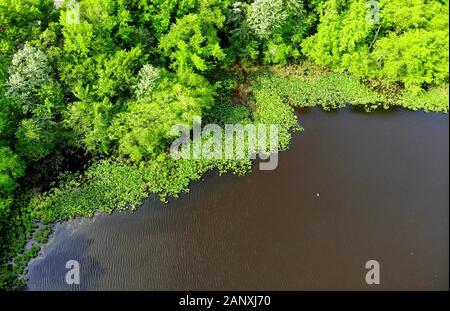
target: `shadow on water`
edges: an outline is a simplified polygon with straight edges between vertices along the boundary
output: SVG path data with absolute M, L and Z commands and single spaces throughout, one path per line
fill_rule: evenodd
M 369 114 L 373 116 L 383 116 L 401 113 L 404 112 L 408 112 L 398 106 L 389 106 L 387 109 L 383 107 L 379 107 L 369 112 L 368 113 L 364 107 L 365 106 L 357 105 L 350 105 L 350 106 L 346 108 L 349 112 L 357 114 Z
M 71 229 L 64 228 L 68 231 L 57 235 L 58 242 L 54 244 L 50 243 L 46 246 L 45 255 L 50 261 L 46 259 L 38 258 L 34 260 L 30 263 L 29 268 L 33 269 L 34 273 L 29 279 L 28 286 L 28 290 L 73 291 L 80 291 L 96 289 L 101 285 L 98 282 L 102 277 L 105 272 L 105 270 L 97 259 L 89 253 L 93 243 L 93 239 L 87 237 L 86 234 L 77 234 L 71 238 L 70 243 L 65 243 L 69 237 L 66 233 Z M 66 263 L 70 260 L 76 260 L 80 266 L 80 284 L 66 284 L 65 277 L 70 269 L 66 268 Z M 36 282 L 33 275 L 45 275 L 45 277 Z
M 356 114 L 362 114 L 366 115 L 369 114 L 373 117 L 378 116 L 382 116 L 399 113 L 406 111 L 398 106 L 391 106 L 386 109 L 382 107 L 367 112 L 364 106 L 358 105 L 350 105 L 347 107 L 328 110 L 324 110 L 316 107 L 298 107 L 294 109 L 295 113 L 299 115 L 306 115 L 318 110 L 320 110 L 324 113 L 332 115 L 335 114 L 344 113 L 348 112 Z M 410 112 L 413 113 L 415 112 Z

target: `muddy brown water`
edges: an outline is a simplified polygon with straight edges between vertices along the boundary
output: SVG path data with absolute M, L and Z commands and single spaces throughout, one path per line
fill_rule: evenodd
M 29 263 L 28 290 L 296 290 L 449 289 L 449 115 L 398 110 L 368 114 L 344 110 L 328 113 L 313 109 L 297 114 L 306 132 L 295 134 L 289 150 L 280 154 L 279 165 L 275 171 L 255 171 L 245 176 L 207 174 L 203 180 L 192 185 L 190 194 L 164 205 L 150 197 L 136 213 L 126 212 L 97 216 L 92 219 L 79 219 L 57 225 L 54 237 L 44 248 L 42 257 Z M 65 285 L 65 262 L 76 259 L 80 264 L 80 285 Z M 367 260 L 377 260 L 380 264 L 380 285 L 367 285 L 365 281 Z

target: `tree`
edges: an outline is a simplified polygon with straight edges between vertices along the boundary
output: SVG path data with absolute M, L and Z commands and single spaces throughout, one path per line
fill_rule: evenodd
M 170 143 L 172 138 L 170 133 L 172 126 L 182 124 L 188 126 L 192 126 L 194 116 L 201 116 L 203 111 L 211 106 L 213 101 L 214 90 L 207 80 L 199 75 L 181 71 L 176 74 L 161 71 L 159 82 L 152 92 L 146 92 L 145 97 L 139 97 L 137 101 L 130 102 L 126 111 L 115 116 L 114 122 L 110 129 L 110 135 L 118 141 L 119 151 L 122 155 L 129 156 L 134 162 L 154 158 L 163 153 Z
M 32 161 L 37 161 L 48 155 L 55 147 L 60 136 L 60 129 L 57 122 L 60 118 L 64 109 L 63 92 L 58 82 L 54 81 L 52 76 L 53 72 L 45 53 L 30 45 L 26 44 L 23 49 L 19 50 L 13 57 L 9 71 L 10 75 L 7 84 L 7 96 L 18 99 L 15 102 L 20 106 L 15 108 L 20 112 L 16 115 L 18 127 L 15 134 L 16 142 L 16 152 L 23 158 Z
M 6 206 L 2 206 L 4 200 L 10 199 L 14 190 L 17 185 L 17 178 L 24 176 L 24 164 L 22 160 L 16 155 L 7 147 L 0 147 L 0 197 L 2 204 L 0 204 L 0 209 Z
M 428 85 L 437 85 L 448 81 L 448 1 L 426 0 L 380 0 L 376 11 L 367 6 L 367 1 L 361 0 L 344 1 L 336 0 L 328 0 L 320 5 L 320 22 L 317 33 L 306 40 L 303 45 L 304 52 L 318 64 L 328 66 L 337 71 L 348 71 L 360 77 L 367 77 L 379 79 L 392 83 L 397 82 L 404 84 L 406 88 L 416 92 Z M 371 18 L 373 14 L 379 14 L 375 19 Z
M 26 41 L 37 38 L 42 30 L 46 27 L 48 23 L 56 17 L 52 0 L 0 0 L 0 85 L 6 77 L 6 71 L 9 65 L 11 55 Z
M 145 23 L 141 23 L 137 8 L 139 1 L 114 1 L 110 0 L 102 1 L 82 0 L 80 4 L 80 23 L 67 23 L 65 17 L 67 13 L 63 10 L 61 22 L 63 26 L 62 31 L 64 42 L 62 57 L 59 62 L 61 77 L 72 93 L 73 102 L 68 105 L 68 111 L 64 121 L 65 127 L 72 130 L 77 139 L 76 144 L 92 152 L 103 153 L 111 152 L 111 141 L 108 134 L 108 129 L 114 115 L 124 110 L 126 102 L 134 91 L 134 87 L 138 79 L 137 75 L 139 70 L 148 58 L 148 54 L 142 51 L 148 41 L 140 41 L 141 37 L 136 38 L 135 34 L 141 31 Z
M 268 39 L 274 32 L 279 31 L 284 24 L 288 16 L 286 10 L 283 6 L 285 2 L 282 0 L 257 0 L 251 4 L 251 8 L 250 13 L 248 18 L 250 27 L 259 38 L 264 39 Z
M 254 0 L 250 4 L 238 2 L 234 3 L 228 15 L 228 20 L 227 24 L 232 48 L 239 53 L 241 59 L 245 61 L 257 60 L 262 57 L 263 62 L 267 64 L 280 63 L 286 63 L 292 60 L 297 60 L 301 57 L 300 44 L 304 38 L 308 35 L 314 24 L 316 17 L 315 12 L 308 12 L 306 7 L 302 0 Z
M 21 99 L 23 113 L 25 114 L 32 111 L 37 106 L 37 94 L 39 89 L 50 80 L 51 69 L 46 54 L 31 45 L 26 44 L 24 48 L 18 51 L 13 57 L 9 70 L 9 78 L 7 84 L 8 90 L 6 95 L 15 96 Z
M 218 36 L 218 29 L 222 28 L 224 24 L 225 18 L 220 10 L 216 8 L 211 10 L 202 10 L 197 14 L 190 14 L 178 19 L 167 34 L 161 38 L 160 45 L 163 56 L 168 57 L 171 62 L 170 68 L 177 70 L 190 70 L 200 72 L 213 69 L 219 62 L 225 59 L 225 54 L 220 45 L 220 40 Z
M 240 2 L 235 2 L 227 13 L 225 33 L 229 43 L 228 49 L 230 50 L 228 57 L 231 58 L 230 64 L 237 60 L 244 64 L 251 64 L 256 61 L 257 61 L 260 55 L 259 46 L 259 42 L 253 32 L 248 23 L 247 16 L 249 8 L 248 4 Z

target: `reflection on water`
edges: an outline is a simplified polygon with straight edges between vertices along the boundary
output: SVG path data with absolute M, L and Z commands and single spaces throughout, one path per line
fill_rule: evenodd
M 137 212 L 116 213 L 58 225 L 54 239 L 44 249 L 44 257 L 33 261 L 29 267 L 29 290 L 123 289 L 144 290 L 199 290 L 280 289 L 303 290 L 326 289 L 448 289 L 449 201 L 449 124 L 447 115 L 400 111 L 378 114 L 355 113 L 345 110 L 329 114 L 313 109 L 300 113 L 299 118 L 306 132 L 295 135 L 290 150 L 280 154 L 279 167 L 274 171 L 256 171 L 244 177 L 229 175 L 220 177 L 213 173 L 208 174 L 203 181 L 193 184 L 190 194 L 164 205 L 151 198 Z M 65 262 L 72 259 L 81 263 L 81 284 L 76 287 L 64 284 Z M 365 282 L 365 263 L 373 258 L 381 263 L 381 286 L 368 286 Z

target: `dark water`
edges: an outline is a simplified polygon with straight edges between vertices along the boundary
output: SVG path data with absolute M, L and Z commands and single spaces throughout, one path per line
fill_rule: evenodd
M 328 289 L 334 290 L 359 289 L 449 289 L 449 121 L 447 115 L 402 111 L 368 114 L 345 111 L 330 113 L 312 110 L 300 114 L 299 118 L 306 131 L 294 137 L 290 150 L 281 154 L 278 169 L 274 171 L 256 171 L 244 177 L 207 175 L 204 181 L 193 184 L 191 193 L 165 206 L 151 199 L 135 213 L 117 213 L 58 225 L 54 239 L 44 249 L 44 257 L 30 263 L 28 289 L 33 290 L 67 290 L 71 289 L 104 290 L 114 289 L 153 290 L 205 290 L 280 289 L 303 290 Z M 64 284 L 65 262 L 72 259 L 79 260 L 81 267 L 81 283 L 78 287 Z M 381 268 L 381 285 L 369 286 L 365 283 L 365 263 L 372 259 L 379 261 Z

